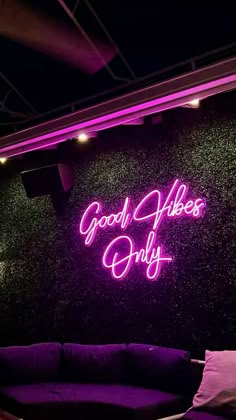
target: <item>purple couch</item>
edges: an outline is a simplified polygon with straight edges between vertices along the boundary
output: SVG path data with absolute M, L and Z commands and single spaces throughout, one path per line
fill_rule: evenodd
M 191 366 L 189 353 L 184 351 L 139 344 L 95 346 L 91 345 L 44 343 L 31 346 L 0 348 L 0 407 L 13 414 L 25 420 L 60 420 L 64 419 L 69 420 L 107 419 L 111 420 L 122 419 L 152 420 L 183 412 L 191 405 L 192 394 L 191 385 Z
M 229 420 L 225 417 L 219 416 L 215 414 L 206 412 L 207 411 L 201 411 L 191 410 L 187 412 L 183 418 L 183 420 Z

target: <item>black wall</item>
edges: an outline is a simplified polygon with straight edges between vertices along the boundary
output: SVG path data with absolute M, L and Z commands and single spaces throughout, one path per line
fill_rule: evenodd
M 164 122 L 153 127 L 148 120 L 144 126 L 134 127 L 121 127 L 102 133 L 88 145 L 61 145 L 59 151 L 62 161 L 72 161 L 76 174 L 76 181 L 64 214 L 57 217 L 48 196 L 31 200 L 27 199 L 18 173 L 21 169 L 33 164 L 38 155 L 32 155 L 24 161 L 16 161 L 1 169 L 0 198 L 0 345 L 6 345 L 55 340 L 89 343 L 124 342 L 137 341 L 190 349 L 193 356 L 203 356 L 204 349 L 236 349 L 236 236 L 236 94 L 232 92 L 204 100 L 199 110 L 180 109 L 164 114 Z M 155 282 L 146 281 L 142 267 L 134 267 L 123 282 L 116 282 L 101 266 L 102 250 L 114 233 L 107 231 L 99 234 L 95 243 L 88 248 L 84 247 L 84 240 L 78 233 L 78 224 L 83 210 L 93 199 L 100 199 L 108 210 L 118 210 L 124 197 L 128 195 L 136 202 L 146 193 L 157 187 L 165 187 L 176 176 L 189 183 L 193 194 L 206 198 L 207 210 L 205 216 L 199 220 L 183 219 L 164 223 L 160 231 L 160 238 L 168 252 L 175 257 L 175 261 L 163 267 L 160 278 Z

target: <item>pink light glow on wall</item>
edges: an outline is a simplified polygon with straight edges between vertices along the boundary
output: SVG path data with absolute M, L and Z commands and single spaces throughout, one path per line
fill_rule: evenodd
M 147 279 L 152 281 L 157 279 L 160 273 L 162 264 L 173 260 L 173 257 L 165 254 L 162 244 L 158 244 L 157 237 L 158 230 L 165 219 L 172 219 L 184 217 L 198 218 L 202 216 L 206 205 L 205 200 L 201 198 L 191 199 L 187 199 L 189 189 L 187 184 L 182 183 L 179 179 L 174 179 L 166 196 L 160 190 L 156 189 L 147 194 L 138 204 L 135 208 L 132 207 L 130 198 L 126 197 L 120 211 L 114 214 L 104 215 L 102 211 L 102 204 L 97 201 L 92 202 L 85 211 L 81 219 L 79 229 L 80 233 L 85 239 L 85 245 L 88 246 L 92 245 L 99 231 L 112 228 L 118 225 L 123 233 L 133 223 L 137 223 L 146 222 L 150 229 L 143 247 L 138 249 L 134 240 L 130 235 L 124 235 L 116 236 L 106 247 L 102 259 L 102 263 L 105 269 L 110 270 L 112 277 L 117 280 L 121 280 L 126 277 L 133 265 L 141 263 L 146 266 L 146 275 Z

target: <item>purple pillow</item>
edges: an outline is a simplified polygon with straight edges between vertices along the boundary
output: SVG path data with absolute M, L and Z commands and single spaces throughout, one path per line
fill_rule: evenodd
M 205 356 L 205 365 L 201 384 L 193 400 L 193 408 L 203 410 L 215 412 L 221 415 L 236 418 L 236 351 L 208 351 L 207 349 Z
M 41 382 L 46 382 L 56 380 L 59 375 L 61 360 L 62 346 L 58 343 L 42 343 L 26 346 L 16 346 L 0 348 L 0 384 L 26 384 Z
M 81 382 L 104 383 L 122 383 L 125 378 L 125 366 L 126 346 L 122 344 L 112 345 L 83 345 L 66 343 L 68 344 L 64 344 L 64 360 L 63 362 L 64 366 L 63 370 L 65 378 L 69 380 Z
M 156 389 L 183 394 L 188 394 L 191 390 L 191 367 L 190 356 L 187 351 L 142 344 L 129 344 L 127 350 L 128 354 L 129 376 L 130 377 L 129 381 L 133 384 L 149 388 Z

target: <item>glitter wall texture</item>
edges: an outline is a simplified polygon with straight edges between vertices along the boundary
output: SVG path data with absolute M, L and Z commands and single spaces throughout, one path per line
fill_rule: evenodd
M 89 145 L 76 145 L 78 152 L 69 154 L 64 148 L 64 159 L 72 159 L 76 175 L 75 183 L 65 212 L 60 217 L 56 216 L 49 197 L 27 199 L 19 174 L 1 169 L 0 196 L 0 346 L 54 340 L 88 343 L 143 342 L 188 349 L 196 357 L 202 357 L 205 349 L 235 349 L 236 343 L 236 187 L 236 94 L 232 92 L 206 100 L 199 110 L 179 109 L 165 114 L 163 123 L 152 127 L 148 120 L 146 125 L 138 127 L 120 127 L 103 133 Z M 169 253 L 175 256 L 175 262 L 163 266 L 159 280 L 150 283 L 143 274 L 143 267 L 134 266 L 123 282 L 117 282 L 102 268 L 101 261 L 102 251 L 114 234 L 112 229 L 99 233 L 94 243 L 89 247 L 84 247 L 84 239 L 78 234 L 78 224 L 83 211 L 93 199 L 100 199 L 108 212 L 119 210 L 122 199 L 128 195 L 135 203 L 146 193 L 157 187 L 163 188 L 176 176 L 189 183 L 193 195 L 206 198 L 207 210 L 203 219 L 193 220 L 188 218 L 164 222 L 160 230 L 160 239 Z M 130 233 L 136 236 L 145 234 L 145 225 L 141 224 L 137 227 L 131 227 Z

